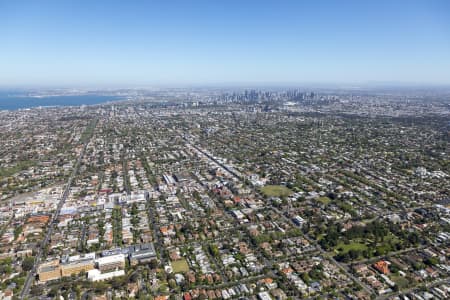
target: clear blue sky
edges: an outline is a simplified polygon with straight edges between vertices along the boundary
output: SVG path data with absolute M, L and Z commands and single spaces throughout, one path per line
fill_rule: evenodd
M 345 83 L 388 82 L 432 84 L 450 84 L 450 1 L 379 0 L 293 1 L 232 1 L 228 0 L 188 1 L 93 1 L 44 1 L 0 0 L 0 86 L 7 86 L 84 86 L 126 86 L 167 84 L 171 85 L 190 84 L 277 83 Z

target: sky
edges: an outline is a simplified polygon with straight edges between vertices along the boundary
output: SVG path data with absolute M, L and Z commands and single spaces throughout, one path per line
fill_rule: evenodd
M 450 1 L 424 0 L 394 0 L 353 1 L 349 0 L 269 1 L 234 0 L 184 1 L 163 0 L 159 1 L 92 1 L 0 0 L 0 87 L 55 86 L 73 87 L 80 86 L 125 87 L 161 85 L 280 84 L 345 84 L 388 83 L 431 85 L 450 85 Z

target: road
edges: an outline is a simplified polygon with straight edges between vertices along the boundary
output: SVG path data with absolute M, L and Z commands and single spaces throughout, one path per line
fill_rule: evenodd
M 85 241 L 87 230 L 87 226 L 86 222 L 82 224 L 82 232 L 80 238 L 79 245 L 79 249 L 78 247 L 79 252 L 82 252 L 84 249 Z
M 184 138 L 184 139 L 187 143 L 188 144 L 204 155 L 209 159 L 214 162 L 225 170 L 234 177 L 239 180 L 242 181 L 243 179 L 237 174 L 232 170 L 229 169 L 229 167 L 220 162 L 202 149 L 193 144 L 186 138 Z
M 127 195 L 130 195 L 131 193 L 130 183 L 128 173 L 128 166 L 126 158 L 126 148 L 124 147 L 121 151 L 120 157 L 122 164 L 123 180 L 124 190 L 126 191 Z
M 149 197 L 147 198 L 148 208 L 148 214 L 151 221 L 152 226 L 153 238 L 155 249 L 159 249 L 156 251 L 160 253 L 160 257 L 159 258 L 162 264 L 165 265 L 168 261 L 168 260 L 165 256 L 164 247 L 162 241 L 160 237 L 160 233 L 159 226 L 156 221 L 156 217 L 154 213 L 154 209 L 155 207 L 153 203 L 151 201 Z
M 80 166 L 88 144 L 90 140 L 92 135 L 85 140 L 83 148 L 77 160 L 71 175 L 61 196 L 55 212 L 52 217 L 50 221 L 49 226 L 46 233 L 44 238 L 38 249 L 35 257 L 34 264 L 30 272 L 28 272 L 25 282 L 19 297 L 20 299 L 24 299 L 28 296 L 29 290 L 34 279 L 37 273 L 37 269 L 42 257 L 51 237 L 62 207 L 64 204 L 70 192 L 70 188 L 73 180 L 78 172 Z M 96 119 L 93 126 L 96 127 L 98 121 Z M 88 124 L 88 129 L 90 126 Z

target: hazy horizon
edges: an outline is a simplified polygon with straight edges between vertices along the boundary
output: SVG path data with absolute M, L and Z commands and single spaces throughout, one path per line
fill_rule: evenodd
M 10 91 L 53 90 L 84 90 L 97 91 L 138 90 L 145 90 L 196 89 L 294 89 L 317 89 L 346 90 L 359 89 L 363 90 L 404 89 L 409 89 L 418 90 L 423 89 L 450 90 L 450 84 L 409 82 L 380 82 L 375 81 L 371 82 L 258 82 L 226 82 L 196 83 L 180 83 L 176 84 L 170 83 L 148 84 L 75 84 L 70 85 L 66 84 L 33 84 L 11 85 L 2 85 L 0 82 L 0 91 Z

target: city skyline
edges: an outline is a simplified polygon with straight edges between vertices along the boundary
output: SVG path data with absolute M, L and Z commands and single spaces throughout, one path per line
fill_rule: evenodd
M 350 85 L 387 83 L 429 85 L 450 85 L 450 7 L 447 1 L 378 1 L 370 3 L 357 1 L 330 1 L 298 2 L 249 1 L 242 3 L 231 1 L 224 3 L 206 1 L 158 3 L 133 2 L 125 4 L 113 1 L 91 3 L 84 1 L 73 3 L 56 1 L 26 2 L 3 2 L 0 6 L 0 32 L 2 47 L 0 85 L 4 87 L 51 86 L 108 86 L 113 87 L 161 85 L 324 84 Z

